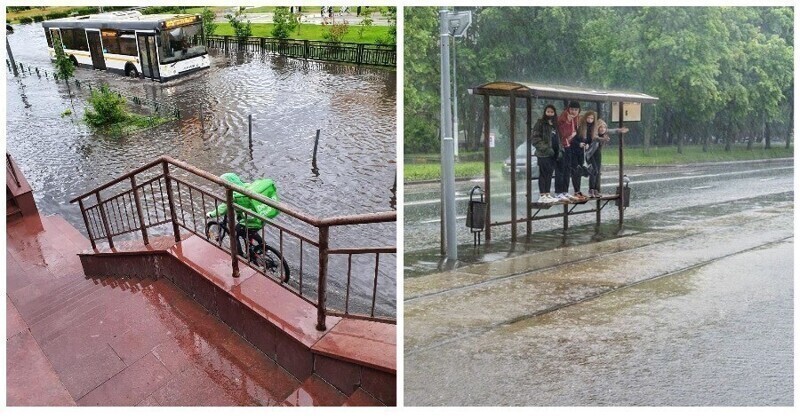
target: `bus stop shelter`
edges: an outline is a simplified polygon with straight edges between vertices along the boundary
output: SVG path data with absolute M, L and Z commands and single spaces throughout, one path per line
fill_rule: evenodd
M 532 232 L 532 221 L 549 218 L 562 217 L 565 231 L 568 227 L 569 216 L 587 213 L 596 213 L 596 222 L 599 226 L 601 210 L 611 201 L 616 201 L 619 213 L 619 227 L 623 226 L 625 203 L 623 198 L 624 154 L 624 134 L 619 133 L 618 180 L 618 188 L 616 194 L 605 194 L 600 198 L 592 198 L 586 202 L 570 203 L 539 204 L 533 199 L 531 174 L 532 170 L 532 160 L 529 134 L 535 122 L 532 118 L 532 105 L 535 100 L 566 101 L 574 101 L 594 103 L 599 111 L 603 103 L 608 103 L 613 113 L 612 103 L 617 103 L 619 128 L 623 126 L 627 104 L 655 104 L 658 98 L 641 93 L 595 90 L 579 87 L 560 86 L 508 81 L 494 81 L 469 89 L 470 94 L 483 97 L 483 106 L 484 190 L 486 198 L 485 231 L 485 242 L 491 241 L 491 228 L 511 224 L 511 241 L 517 241 L 517 223 L 526 222 L 526 235 L 529 239 Z M 511 177 L 511 221 L 493 222 L 491 216 L 490 148 L 490 97 L 508 97 L 510 118 L 509 127 Z M 526 133 L 524 141 L 528 143 L 526 162 L 526 213 L 524 218 L 519 218 L 517 212 L 516 155 L 517 142 L 515 136 L 517 99 L 524 99 L 527 113 Z M 552 214 L 538 215 L 542 211 L 550 208 L 555 205 L 560 205 L 564 208 L 560 214 Z M 580 209 L 579 206 L 588 205 L 590 209 Z

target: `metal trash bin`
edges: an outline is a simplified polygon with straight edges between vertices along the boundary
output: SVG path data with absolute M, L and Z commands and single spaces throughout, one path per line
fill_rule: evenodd
M 622 179 L 624 183 L 623 189 L 623 193 L 624 194 L 620 195 L 619 187 L 616 188 L 616 193 L 619 197 L 616 202 L 616 206 L 619 207 L 621 201 L 624 208 L 628 208 L 630 204 L 630 198 L 631 190 L 629 186 L 630 178 L 625 174 Z
M 470 198 L 468 204 L 466 220 L 466 226 L 469 227 L 473 235 L 474 245 L 480 245 L 480 233 L 485 229 L 486 213 L 487 206 L 484 197 L 483 189 L 475 185 L 470 192 Z M 476 190 L 478 191 L 479 195 L 475 197 Z
M 623 203 L 624 208 L 628 208 L 630 204 L 630 198 L 631 188 L 626 186 L 622 188 L 624 192 L 622 196 L 621 195 L 621 200 Z M 620 199 L 616 199 L 616 206 L 619 207 L 620 205 Z M 616 190 L 617 195 L 619 195 L 619 187 L 617 187 Z

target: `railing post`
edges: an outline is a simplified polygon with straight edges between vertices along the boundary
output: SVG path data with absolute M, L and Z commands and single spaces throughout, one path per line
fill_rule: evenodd
M 81 213 L 82 214 L 89 238 L 91 245 L 94 250 L 97 250 L 97 247 L 89 226 L 89 223 L 82 200 L 83 199 L 79 199 L 78 201 Z
M 359 65 L 363 64 L 363 58 L 364 44 L 358 44 L 357 51 L 357 65 Z
M 309 55 L 310 51 L 309 52 L 310 47 L 309 40 L 304 40 L 304 59 L 308 60 L 310 53 Z
M 173 230 L 175 242 L 180 242 L 180 235 L 179 226 L 177 222 L 175 207 L 169 174 L 168 162 L 164 161 L 162 164 L 164 177 L 167 191 L 169 206 L 171 214 L 171 219 L 173 226 Z
M 135 179 L 135 175 L 131 175 L 130 180 L 138 217 L 139 222 L 142 233 L 143 241 L 145 245 L 149 245 L 149 241 L 142 211 L 142 208 L 139 195 L 138 195 L 136 182 Z
M 318 300 L 317 307 L 318 315 L 317 330 L 322 331 L 326 330 L 325 320 L 326 322 L 326 286 L 327 276 L 329 233 L 329 226 L 321 226 L 319 229 L 319 267 L 318 290 Z
M 227 216 L 229 237 L 230 241 L 230 249 L 232 261 L 232 277 L 240 277 L 237 254 L 237 240 L 238 240 L 236 232 L 236 217 L 234 207 L 233 194 L 233 190 L 227 187 L 226 188 Z
M 110 248 L 114 248 L 113 242 L 109 226 L 108 221 L 105 210 L 104 210 L 99 191 L 98 190 L 95 194 L 101 216 L 101 219 L 103 223 L 104 228 L 109 244 Z

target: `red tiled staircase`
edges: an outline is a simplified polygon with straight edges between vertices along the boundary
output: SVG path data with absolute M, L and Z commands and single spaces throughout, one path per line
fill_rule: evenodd
M 7 404 L 12 405 L 325 405 L 380 405 L 381 390 L 370 394 L 360 387 L 347 396 L 330 377 L 326 382 L 324 367 L 301 380 L 241 337 L 171 282 L 154 276 L 86 278 L 77 254 L 89 248 L 89 242 L 61 217 L 26 216 L 7 225 Z M 336 359 L 329 358 L 333 378 L 342 370 Z M 324 355 L 331 348 L 320 347 L 320 359 L 328 359 Z

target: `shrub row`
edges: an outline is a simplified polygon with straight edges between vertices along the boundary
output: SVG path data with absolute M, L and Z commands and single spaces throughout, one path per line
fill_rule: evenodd
M 77 16 L 99 13 L 99 7 L 88 6 L 84 7 L 79 7 L 69 11 L 48 13 L 47 14 L 37 15 L 29 17 L 23 17 L 19 18 L 19 24 L 27 24 L 35 22 L 41 22 L 45 20 L 50 20 L 68 17 L 74 15 L 79 15 Z M 122 6 L 120 7 L 106 7 L 105 11 L 128 9 L 129 7 Z M 173 9 L 173 7 L 151 7 L 154 9 Z M 7 18 L 7 23 L 11 23 L 10 22 Z M 160 11 L 152 13 L 161 13 Z

